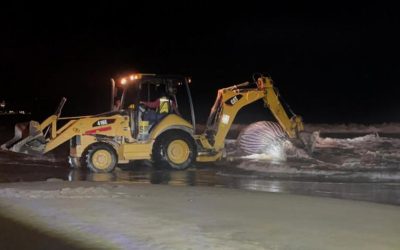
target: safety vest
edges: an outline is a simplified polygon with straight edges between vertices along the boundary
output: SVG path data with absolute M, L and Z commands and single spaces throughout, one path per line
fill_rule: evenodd
M 160 100 L 159 109 L 159 113 L 161 114 L 165 113 L 169 113 L 169 99 L 165 97 L 161 97 Z

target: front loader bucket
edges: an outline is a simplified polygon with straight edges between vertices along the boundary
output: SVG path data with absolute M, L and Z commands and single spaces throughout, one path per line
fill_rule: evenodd
M 35 121 L 29 121 L 31 122 L 19 123 L 15 125 L 15 133 L 14 138 L 1 145 L 1 149 L 16 152 L 28 154 L 43 154 L 45 147 L 45 139 L 42 132 L 39 128 L 40 124 Z

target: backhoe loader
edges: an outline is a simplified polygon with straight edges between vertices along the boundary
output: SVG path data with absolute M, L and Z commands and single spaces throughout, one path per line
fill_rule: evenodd
M 289 116 L 282 105 L 277 91 L 274 87 L 271 78 L 261 75 L 253 82 L 247 82 L 220 89 L 208 119 L 205 131 L 199 135 L 195 133 L 195 118 L 193 104 L 189 87 L 191 79 L 186 77 L 165 75 L 145 74 L 133 74 L 115 81 L 112 78 L 111 111 L 97 115 L 74 117 L 60 117 L 61 111 L 67 99 L 63 98 L 55 114 L 49 117 L 42 123 L 32 121 L 28 124 L 17 124 L 15 130 L 15 137 L 1 146 L 2 149 L 16 152 L 32 154 L 45 154 L 66 142 L 70 143 L 69 163 L 72 168 L 84 166 L 95 172 L 112 172 L 117 165 L 137 160 L 151 160 L 155 166 L 177 169 L 184 169 L 188 167 L 194 162 L 213 162 L 221 159 L 223 155 L 226 137 L 238 111 L 243 107 L 259 100 L 263 100 L 266 108 L 270 110 L 289 138 L 297 140 L 301 139 L 307 147 L 307 136 L 301 136 L 304 129 L 301 117 L 294 115 Z M 145 101 L 150 101 L 157 97 L 161 92 L 166 93 L 167 101 L 158 101 L 160 107 L 153 110 L 144 105 Z M 190 108 L 188 118 L 178 111 L 181 103 L 177 89 L 186 98 L 187 102 L 184 106 Z M 114 107 L 115 99 L 120 96 L 118 102 L 122 105 Z M 175 108 L 163 109 L 161 105 L 175 106 Z M 63 121 L 64 125 L 58 128 L 57 124 Z

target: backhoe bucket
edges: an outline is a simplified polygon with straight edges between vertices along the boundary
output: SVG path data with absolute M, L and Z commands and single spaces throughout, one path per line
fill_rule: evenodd
M 15 125 L 15 133 L 14 138 L 5 143 L 1 145 L 1 149 L 16 152 L 28 154 L 43 154 L 45 147 L 45 139 L 42 132 L 39 128 L 40 124 L 35 121 L 29 121 L 31 122 L 19 123 Z
M 305 149 L 309 154 L 312 154 L 314 150 L 317 138 L 319 137 L 319 131 L 310 132 L 306 132 L 302 131 L 303 132 L 299 132 L 298 136 L 299 137 L 295 139 L 291 139 L 291 142 L 297 147 Z

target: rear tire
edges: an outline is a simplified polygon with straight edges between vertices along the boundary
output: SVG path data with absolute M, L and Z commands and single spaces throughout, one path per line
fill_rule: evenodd
M 88 168 L 92 171 L 98 173 L 108 173 L 113 171 L 117 165 L 118 159 L 116 152 L 112 146 L 105 143 L 97 143 L 89 147 L 85 156 L 86 163 Z
M 155 142 L 153 146 L 152 153 L 152 158 L 155 168 L 171 168 L 177 170 L 183 170 L 187 168 L 194 162 L 197 155 L 196 145 L 192 137 L 188 133 L 178 130 L 174 130 L 172 131 L 168 131 L 158 137 Z

